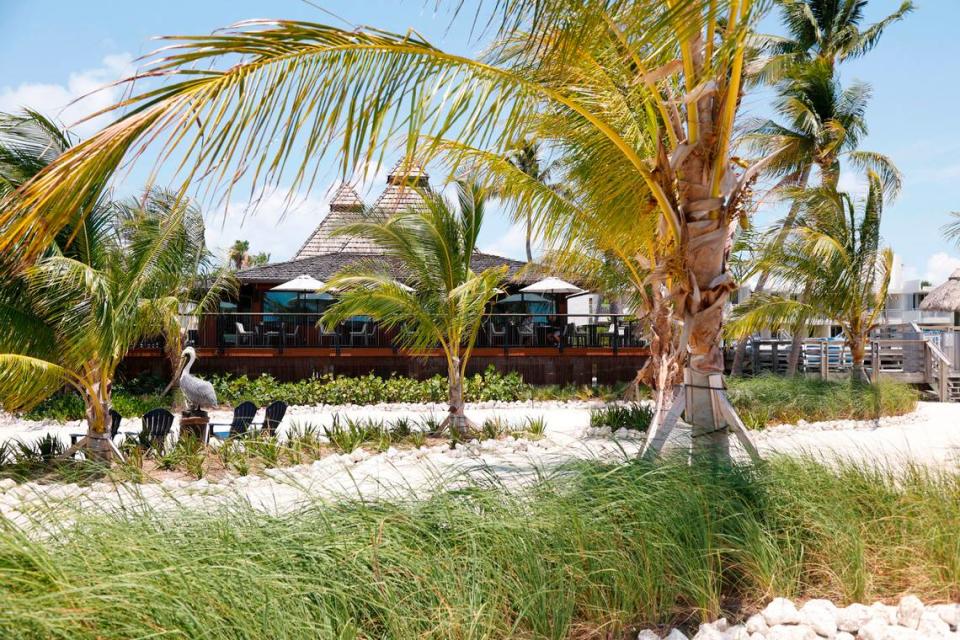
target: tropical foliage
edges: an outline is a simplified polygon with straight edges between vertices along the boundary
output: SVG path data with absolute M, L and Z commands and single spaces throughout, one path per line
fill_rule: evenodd
M 116 370 L 127 353 L 142 338 L 163 335 L 174 351 L 180 343 L 180 315 L 186 303 L 195 303 L 197 310 L 205 309 L 229 289 L 230 281 L 223 273 L 206 272 L 209 265 L 204 240 L 204 225 L 198 210 L 167 193 L 155 191 L 123 203 L 105 203 L 93 209 L 69 235 L 74 239 L 64 247 L 54 243 L 34 262 L 0 285 L 0 322 L 9 329 L 0 335 L 0 401 L 7 410 L 28 409 L 65 386 L 75 389 L 83 399 L 91 437 L 104 433 Z M 205 274 L 202 297 L 194 297 L 199 274 Z M 110 453 L 103 442 L 99 454 Z
M 377 319 L 384 329 L 395 331 L 397 344 L 412 352 L 439 348 L 447 362 L 450 406 L 449 427 L 462 432 L 469 424 L 463 413 L 463 382 L 468 363 L 489 302 L 503 291 L 499 288 L 506 275 L 506 267 L 490 268 L 476 274 L 471 265 L 484 215 L 485 192 L 478 185 L 462 181 L 457 183 L 457 204 L 439 194 L 421 192 L 424 205 L 378 220 L 373 213 L 370 220 L 344 226 L 336 231 L 342 235 L 363 236 L 375 241 L 382 251 L 383 257 L 405 274 L 403 283 L 391 276 L 389 266 L 381 261 L 358 262 L 344 268 L 327 283 L 327 290 L 337 291 L 337 301 L 325 311 L 322 322 L 331 328 L 353 316 L 369 315 Z
M 864 202 L 858 206 L 852 195 L 827 187 L 811 188 L 793 195 L 801 202 L 801 215 L 789 238 L 778 248 L 773 248 L 762 258 L 763 268 L 768 269 L 781 293 L 756 293 L 745 303 L 736 308 L 728 329 L 732 335 L 749 335 L 763 328 L 794 327 L 817 317 L 824 317 L 839 325 L 852 355 L 855 379 L 867 380 L 863 364 L 869 334 L 878 324 L 885 307 L 893 264 L 893 250 L 881 246 L 879 232 L 883 205 L 883 187 L 879 177 L 870 171 L 868 193 Z M 805 293 L 799 298 L 788 293 L 801 290 Z
M 785 37 L 766 36 L 765 56 L 754 80 L 775 84 L 778 90 L 774 106 L 778 114 L 777 118 L 748 125 L 748 132 L 741 140 L 754 155 L 772 157 L 764 172 L 764 177 L 775 180 L 774 192 L 808 187 L 814 169 L 818 170 L 821 184 L 836 186 L 841 158 L 847 158 L 851 166 L 860 170 L 872 169 L 882 177 L 889 195 L 895 198 L 902 180 L 894 164 L 882 154 L 858 150 L 859 142 L 868 132 L 864 116 L 871 87 L 858 81 L 844 89 L 840 84 L 836 64 L 852 57 L 865 54 L 876 45 L 885 27 L 903 18 L 913 7 L 906 1 L 897 12 L 861 32 L 865 0 L 781 0 L 778 4 L 787 33 Z M 791 230 L 799 210 L 799 203 L 793 202 L 787 214 L 774 228 L 768 241 L 775 249 L 781 245 Z M 736 348 L 732 371 L 735 376 L 741 372 L 747 342 L 741 339 Z M 761 269 L 753 290 L 760 293 L 766 288 L 769 272 Z M 800 350 L 792 348 L 787 371 L 795 371 Z M 804 327 L 794 327 L 794 346 L 798 346 Z

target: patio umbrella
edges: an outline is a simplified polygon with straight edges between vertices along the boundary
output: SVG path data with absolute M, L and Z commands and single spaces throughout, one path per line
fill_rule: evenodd
M 270 290 L 277 291 L 302 292 L 315 292 L 324 287 L 325 283 L 316 279 L 308 275 L 304 274 L 274 287 Z
M 526 287 L 521 288 L 520 291 L 525 293 L 568 294 L 579 293 L 584 291 L 576 286 L 561 279 L 554 277 L 547 277 Z

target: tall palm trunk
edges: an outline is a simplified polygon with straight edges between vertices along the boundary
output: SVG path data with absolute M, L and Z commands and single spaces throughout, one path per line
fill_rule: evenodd
M 532 250 L 532 210 L 528 210 L 526 219 L 525 242 L 525 246 L 527 262 L 529 263 L 533 261 Z
M 684 250 L 684 262 L 696 287 L 686 298 L 685 321 L 689 335 L 689 358 L 684 375 L 687 396 L 686 419 L 692 428 L 692 452 L 694 457 L 729 458 L 729 439 L 726 424 L 714 395 L 720 392 L 724 363 L 720 342 L 724 306 L 731 292 L 736 286 L 726 267 L 731 237 L 729 211 L 724 210 L 718 199 L 712 198 L 709 164 L 695 151 L 681 173 L 680 203 L 684 216 L 686 236 Z M 712 131 L 704 130 L 701 135 L 708 137 Z
M 800 203 L 795 201 L 792 205 L 783 223 L 774 240 L 773 248 L 776 249 L 782 246 L 792 229 L 799 213 Z M 731 368 L 731 376 L 742 376 L 747 342 L 747 338 L 741 338 L 737 343 Z M 801 189 L 805 188 L 808 184 L 812 166 L 806 165 L 795 179 L 794 186 Z M 753 293 L 760 293 L 764 291 L 769 278 L 769 270 L 765 269 L 760 273 Z
M 113 456 L 108 427 L 110 403 L 110 389 L 101 382 L 94 385 L 93 393 L 85 392 L 83 396 L 85 407 L 85 414 L 88 426 L 84 450 L 91 459 L 102 462 L 109 462 Z
M 449 414 L 445 421 L 451 432 L 457 435 L 465 435 L 469 428 L 469 422 L 465 415 L 463 384 L 463 374 L 461 368 L 461 359 L 457 356 L 452 356 L 448 362 L 448 383 L 449 389 L 448 396 Z
M 854 336 L 850 341 L 850 345 L 852 360 L 852 373 L 851 371 L 852 380 L 857 383 L 869 383 L 869 378 L 864 364 L 865 356 L 865 346 L 866 338 L 863 336 Z
M 673 311 L 662 294 L 659 285 L 654 285 L 652 299 L 650 356 L 637 375 L 637 382 L 647 385 L 656 394 L 656 413 L 654 420 L 656 425 L 661 425 L 672 407 L 674 398 L 674 387 L 682 380 L 683 354 L 676 343 L 673 322 Z

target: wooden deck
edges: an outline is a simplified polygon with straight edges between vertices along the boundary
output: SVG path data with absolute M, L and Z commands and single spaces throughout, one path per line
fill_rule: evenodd
M 960 401 L 960 337 L 954 327 L 925 331 L 913 325 L 896 330 L 889 330 L 881 337 L 871 340 L 865 360 L 865 366 L 872 380 L 892 380 L 915 385 L 930 392 L 941 401 Z M 842 341 L 815 339 L 802 342 L 797 369 L 802 373 L 824 379 L 849 377 L 852 361 L 849 351 Z M 768 372 L 783 373 L 787 371 L 792 343 L 788 340 L 752 340 L 748 346 L 747 370 L 756 373 Z
M 280 349 L 267 347 L 206 347 L 197 349 L 198 359 L 194 370 L 208 374 L 229 374 L 254 376 L 266 373 L 282 380 L 297 380 L 319 375 L 340 375 L 357 376 L 372 373 L 384 377 L 399 375 L 420 378 L 446 374 L 445 361 L 439 351 L 410 353 L 385 347 L 344 347 L 339 349 L 310 347 Z M 523 347 L 513 346 L 506 349 L 499 347 L 481 347 L 474 350 L 468 370 L 468 374 L 481 373 L 490 365 L 502 372 L 515 371 L 532 384 L 610 384 L 631 381 L 650 355 L 647 347 L 598 348 L 566 347 L 562 351 L 554 347 Z M 130 352 L 125 361 L 125 370 L 128 374 L 149 373 L 162 377 L 171 376 L 168 360 L 160 348 L 141 348 Z

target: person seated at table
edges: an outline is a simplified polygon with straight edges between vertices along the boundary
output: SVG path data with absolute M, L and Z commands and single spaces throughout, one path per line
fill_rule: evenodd
M 545 338 L 548 345 L 553 346 L 560 346 L 562 328 L 556 315 L 548 315 L 545 331 Z

